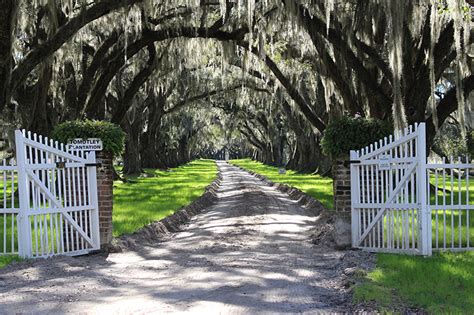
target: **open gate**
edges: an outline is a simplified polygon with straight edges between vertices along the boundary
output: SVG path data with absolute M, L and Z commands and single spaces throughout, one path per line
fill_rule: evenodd
M 469 172 L 474 169 L 474 165 L 460 160 L 447 163 L 427 164 L 425 123 L 421 123 L 404 129 L 361 150 L 350 152 L 351 164 L 352 241 L 352 246 L 376 252 L 389 252 L 431 255 L 433 248 L 446 250 L 457 249 L 470 249 L 469 244 L 470 233 L 474 234 L 470 220 L 469 211 L 474 210 L 474 200 L 470 195 L 473 189 L 469 187 Z M 446 202 L 446 179 L 444 183 L 444 191 L 438 188 L 438 174 L 442 169 L 444 173 L 449 170 L 451 178 L 450 204 Z M 444 241 L 443 246 L 439 246 L 438 233 L 435 241 L 432 237 L 432 231 L 450 231 L 453 236 L 453 243 Z M 440 220 L 439 211 L 444 211 L 444 221 Z M 446 220 L 446 210 L 452 215 L 451 220 Z M 458 243 L 454 242 L 454 235 L 459 239 Z M 457 189 L 454 189 L 453 179 L 454 177 Z M 439 205 L 439 201 L 444 199 L 444 204 Z M 453 175 L 456 169 L 458 175 Z M 449 224 L 454 228 L 449 230 Z
M 60 254 L 69 255 L 81 255 L 100 248 L 96 166 L 95 152 L 87 152 L 82 151 L 68 152 L 65 145 L 34 134 L 16 131 L 15 135 L 16 149 L 16 164 L 0 166 L 0 173 L 3 177 L 3 209 L 0 203 L 0 230 L 4 240 L 0 240 L 0 254 L 18 254 L 22 257 L 47 257 Z

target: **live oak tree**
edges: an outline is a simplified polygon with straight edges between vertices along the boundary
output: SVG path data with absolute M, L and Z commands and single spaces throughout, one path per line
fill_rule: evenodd
M 427 122 L 430 146 L 438 129 L 453 114 L 462 128 L 472 128 L 471 110 L 467 101 L 474 86 L 474 79 L 470 73 L 471 19 L 468 3 L 458 0 L 347 1 L 337 0 L 252 0 L 220 1 L 86 0 L 0 0 L 0 111 L 9 128 L 16 126 L 47 134 L 57 122 L 79 118 L 105 119 L 121 125 L 127 133 L 127 143 L 124 157 L 126 173 L 139 173 L 143 167 L 166 167 L 183 163 L 206 152 L 214 154 L 225 147 L 215 134 L 220 128 L 213 117 L 232 120 L 225 141 L 230 148 L 243 141 L 242 150 L 270 164 L 279 165 L 285 164 L 298 170 L 325 172 L 329 163 L 320 150 L 319 141 L 329 121 L 337 116 L 357 114 L 379 118 L 400 127 L 416 122 Z M 449 82 L 441 94 L 438 86 L 442 82 Z M 200 146 L 204 137 L 212 138 L 211 143 Z

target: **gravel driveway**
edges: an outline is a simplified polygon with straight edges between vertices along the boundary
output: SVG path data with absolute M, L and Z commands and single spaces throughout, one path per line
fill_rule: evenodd
M 317 217 L 308 213 L 287 196 L 245 172 L 223 162 L 217 162 L 223 177 L 216 204 L 193 218 L 188 226 L 168 240 L 151 246 L 140 246 L 136 250 L 107 255 L 96 255 L 74 258 L 64 257 L 26 262 L 6 267 L 0 271 L 0 313 L 111 313 L 115 314 L 142 313 L 244 314 L 309 313 L 344 311 L 348 306 L 347 295 L 341 285 L 337 265 L 344 253 L 317 247 L 310 242 L 311 229 Z

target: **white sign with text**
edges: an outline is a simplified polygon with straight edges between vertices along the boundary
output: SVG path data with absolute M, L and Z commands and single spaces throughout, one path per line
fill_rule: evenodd
M 379 171 L 383 171 L 390 170 L 391 168 L 391 156 L 389 155 L 383 155 L 379 157 Z
M 103 150 L 103 144 L 101 139 L 95 138 L 89 138 L 87 139 L 75 139 L 69 142 L 68 145 L 68 150 L 89 151 L 99 151 Z

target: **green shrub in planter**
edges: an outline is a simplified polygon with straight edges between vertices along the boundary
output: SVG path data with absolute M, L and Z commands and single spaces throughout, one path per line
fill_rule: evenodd
M 361 118 L 343 117 L 332 121 L 325 130 L 321 142 L 323 153 L 334 159 L 339 158 L 348 158 L 350 150 L 357 150 L 365 147 L 392 133 L 393 129 L 389 123 L 380 120 L 369 118 Z
M 102 140 L 104 151 L 109 152 L 116 156 L 123 152 L 125 134 L 119 126 L 109 122 L 94 120 L 75 120 L 73 121 L 67 121 L 56 126 L 53 131 L 52 138 L 66 144 L 71 140 L 78 138 L 84 139 L 91 138 L 98 138 Z

